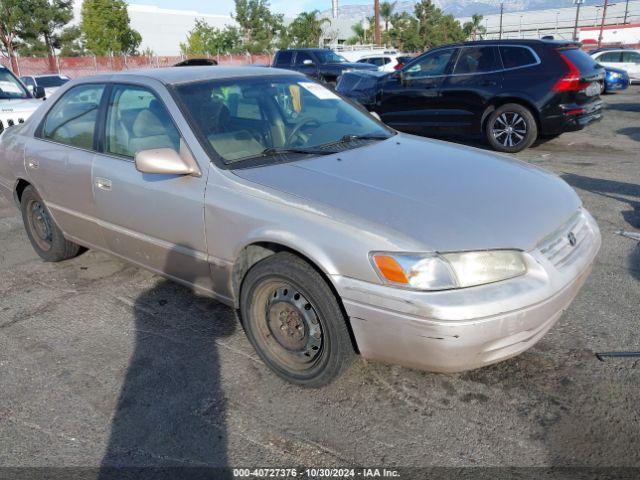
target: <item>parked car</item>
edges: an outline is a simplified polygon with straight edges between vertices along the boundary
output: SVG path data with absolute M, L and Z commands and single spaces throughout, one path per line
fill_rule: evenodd
M 581 129 L 602 117 L 602 103 L 599 97 L 605 71 L 574 43 L 537 40 L 503 40 L 470 42 L 445 46 L 431 50 L 413 60 L 398 72 L 351 72 L 343 74 L 336 88 L 340 93 L 361 103 L 368 109 L 377 113 L 385 123 L 400 130 L 421 134 L 452 134 L 468 136 L 483 136 L 491 147 L 502 152 L 518 152 L 528 147 L 540 136 L 554 136 L 568 131 Z
M 41 104 L 42 102 L 36 99 L 44 97 L 44 89 L 40 88 L 36 88 L 33 93 L 26 89 L 24 85 L 16 78 L 10 70 L 0 65 L 0 134 L 8 127 L 24 123 Z
M 603 86 L 603 93 L 610 93 L 616 91 L 623 90 L 628 88 L 630 84 L 630 78 L 628 74 L 625 70 L 609 67 L 605 67 L 605 80 Z
M 331 85 L 335 85 L 339 76 L 346 72 L 357 70 L 364 70 L 375 71 L 378 69 L 374 65 L 348 62 L 345 58 L 331 50 L 316 48 L 305 48 L 303 49 L 290 49 L 280 50 L 276 52 L 272 65 L 274 67 L 297 71 L 324 82 Z
M 70 80 L 66 75 L 39 75 L 35 76 L 24 76 L 20 77 L 22 81 L 32 93 L 36 87 L 42 87 L 45 91 L 45 98 L 49 97 L 61 86 Z
M 239 309 L 243 328 L 261 359 L 282 378 L 308 387 L 325 384 L 345 369 L 357 351 L 365 357 L 434 371 L 453 372 L 484 366 L 516 355 L 534 345 L 555 323 L 583 284 L 601 243 L 598 227 L 575 193 L 559 176 L 522 162 L 475 149 L 395 132 L 355 105 L 299 73 L 281 70 L 218 67 L 214 69 L 172 68 L 94 76 L 65 85 L 54 102 L 44 103 L 29 123 L 5 131 L 0 142 L 0 189 L 18 203 L 32 247 L 46 261 L 60 261 L 79 255 L 82 246 L 107 251 Z
M 397 57 L 398 64 L 395 70 L 399 70 L 404 67 L 404 66 L 415 58 L 415 56 L 411 55 L 402 55 Z
M 635 82 L 640 81 L 640 50 L 624 49 L 607 49 L 605 50 L 599 50 L 591 53 L 592 58 L 605 67 L 615 68 L 625 70 L 629 75 L 631 82 Z
M 403 58 L 403 56 L 396 54 L 370 54 L 372 55 L 367 55 L 359 59 L 356 63 L 361 63 L 375 65 L 379 71 L 391 72 L 400 69 L 403 63 L 398 59 Z

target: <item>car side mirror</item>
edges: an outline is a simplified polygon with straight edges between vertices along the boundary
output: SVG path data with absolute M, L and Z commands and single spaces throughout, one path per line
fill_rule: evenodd
M 309 59 L 305 59 L 304 61 L 303 59 L 303 65 L 309 66 L 314 65 L 314 64 L 313 60 Z
M 142 173 L 153 174 L 202 176 L 195 160 L 182 140 L 181 141 L 180 153 L 171 148 L 162 148 L 143 150 L 138 152 L 135 156 L 135 165 L 137 170 Z
M 38 86 L 34 86 L 36 87 L 32 87 L 32 92 L 33 96 L 37 99 L 41 99 L 45 98 L 46 94 L 44 87 Z

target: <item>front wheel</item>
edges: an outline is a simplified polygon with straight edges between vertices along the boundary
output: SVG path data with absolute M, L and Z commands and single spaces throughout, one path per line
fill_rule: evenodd
M 485 133 L 485 138 L 494 150 L 510 153 L 517 153 L 531 146 L 536 139 L 538 134 L 536 121 L 533 115 L 529 109 L 519 104 L 504 104 L 490 114 L 486 124 Z
M 266 258 L 251 268 L 243 282 L 240 295 L 241 320 L 247 336 L 264 363 L 284 380 L 307 387 L 319 387 L 329 383 L 343 372 L 355 356 L 345 318 L 336 297 L 322 276 L 311 266 L 293 254 L 282 252 Z

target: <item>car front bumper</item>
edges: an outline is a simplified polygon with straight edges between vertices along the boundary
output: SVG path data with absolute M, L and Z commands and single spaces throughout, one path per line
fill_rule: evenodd
M 470 288 L 437 292 L 417 292 L 368 283 L 340 276 L 334 276 L 334 283 L 343 300 L 360 353 L 369 359 L 437 372 L 457 372 L 480 367 L 512 357 L 530 348 L 552 327 L 572 301 L 588 276 L 601 243 L 598 226 L 588 212 L 580 210 L 581 223 L 575 225 L 575 217 L 532 251 L 527 253 L 528 274 L 506 281 Z M 579 229 L 579 242 L 574 246 L 562 243 L 570 231 Z

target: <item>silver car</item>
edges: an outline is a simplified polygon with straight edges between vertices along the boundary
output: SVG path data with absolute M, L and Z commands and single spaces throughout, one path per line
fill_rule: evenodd
M 554 174 L 509 158 L 466 147 L 397 133 L 319 84 L 297 73 L 275 69 L 192 67 L 98 76 L 66 84 L 24 124 L 8 128 L 0 138 L 0 188 L 21 208 L 26 230 L 36 252 L 46 261 L 60 261 L 79 255 L 81 247 L 103 250 L 183 284 L 238 309 L 244 330 L 262 360 L 281 377 L 304 386 L 320 386 L 339 375 L 356 356 L 440 372 L 457 372 L 505 360 L 531 347 L 553 326 L 584 283 L 601 243 L 598 227 L 573 190 Z

